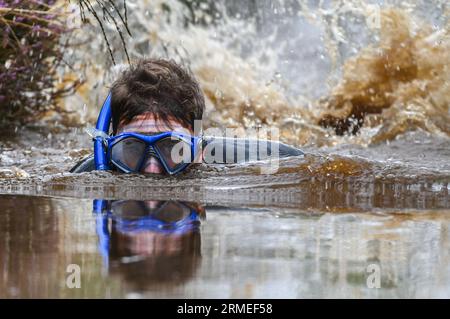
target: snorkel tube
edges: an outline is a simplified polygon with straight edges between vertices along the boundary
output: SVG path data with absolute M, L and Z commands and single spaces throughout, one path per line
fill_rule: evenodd
M 104 137 L 96 136 L 94 139 L 94 156 L 95 166 L 96 170 L 109 170 L 110 168 L 107 161 L 106 155 L 105 142 Z M 102 107 L 97 120 L 96 126 L 96 130 L 102 132 L 108 136 L 111 119 L 111 91 L 107 97 Z

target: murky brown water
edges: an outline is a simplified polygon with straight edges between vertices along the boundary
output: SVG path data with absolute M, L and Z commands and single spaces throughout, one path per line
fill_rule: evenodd
M 450 209 L 375 210 L 368 212 L 357 211 L 336 213 L 317 210 L 291 209 L 271 207 L 262 208 L 203 205 L 205 213 L 199 230 L 180 234 L 163 234 L 150 230 L 141 231 L 137 236 L 115 229 L 115 224 L 109 224 L 111 238 L 107 251 L 101 249 L 98 222 L 93 212 L 92 200 L 2 195 L 0 199 L 0 229 L 1 233 L 0 250 L 0 297 L 87 297 L 102 298 L 117 297 L 138 298 L 142 297 L 159 298 L 285 298 L 336 297 L 363 298 L 450 297 Z M 68 289 L 66 285 L 68 264 L 79 264 L 81 272 L 81 288 Z M 381 288 L 367 288 L 368 266 L 374 264 L 380 266 Z

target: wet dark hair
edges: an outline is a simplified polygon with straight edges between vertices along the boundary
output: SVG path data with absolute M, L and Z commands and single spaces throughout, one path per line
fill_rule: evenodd
M 205 99 L 198 83 L 190 70 L 179 65 L 172 60 L 156 59 L 147 58 L 139 60 L 128 69 L 124 71 L 114 83 L 111 90 L 112 95 L 111 102 L 113 134 L 116 134 L 119 124 L 125 125 L 131 122 L 136 116 L 147 113 L 151 113 L 158 119 L 167 123 L 169 118 L 173 118 L 178 121 L 185 127 L 194 130 L 194 120 L 201 120 L 205 106 Z

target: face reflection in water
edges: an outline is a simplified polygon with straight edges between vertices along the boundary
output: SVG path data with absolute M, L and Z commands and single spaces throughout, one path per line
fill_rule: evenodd
M 181 284 L 191 278 L 200 264 L 201 254 L 201 238 L 199 230 L 200 219 L 204 217 L 204 208 L 197 204 L 184 202 L 170 201 L 157 201 L 117 200 L 113 201 L 99 200 L 94 200 L 93 209 L 96 216 L 96 227 L 99 240 L 99 248 L 109 271 L 122 277 L 137 291 L 144 291 L 150 287 L 161 285 L 167 286 Z
M 227 206 L 204 202 L 200 204 L 171 201 L 99 200 L 81 199 L 0 194 L 0 298 L 7 298 L 273 298 L 347 298 L 450 297 L 450 213 L 447 194 L 439 199 L 445 208 L 437 209 L 415 207 L 408 209 L 392 208 L 392 205 L 364 210 L 360 207 L 346 208 L 335 211 L 318 208 L 291 208 L 243 205 Z M 81 286 L 78 290 L 66 287 L 67 267 L 72 264 L 80 265 L 81 273 Z M 367 282 L 371 265 L 379 266 L 381 271 L 380 288 L 369 288 Z M 421 206 L 431 198 L 419 198 Z

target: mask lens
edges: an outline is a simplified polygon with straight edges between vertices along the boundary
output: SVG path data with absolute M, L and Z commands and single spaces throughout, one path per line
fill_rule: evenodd
M 120 217 L 125 218 L 136 218 L 147 215 L 148 210 L 146 205 L 142 201 L 130 200 L 126 200 L 124 201 L 116 201 L 112 202 L 111 207 L 111 212 Z
M 166 223 L 170 223 L 179 221 L 187 217 L 190 213 L 190 209 L 186 206 L 180 203 L 171 201 L 169 202 L 165 202 L 160 209 L 155 212 L 153 216 L 155 218 Z
M 190 214 L 190 208 L 178 202 L 166 201 L 148 201 L 127 200 L 123 201 L 114 201 L 111 205 L 111 212 L 117 216 L 123 218 L 130 219 L 130 220 L 152 215 L 152 217 L 166 223 L 176 222 L 185 218 Z
M 146 146 L 145 142 L 142 141 L 135 138 L 126 138 L 113 145 L 112 149 L 111 158 L 114 163 L 119 166 L 131 171 L 138 171 L 142 159 L 145 152 Z
M 191 163 L 191 144 L 181 139 L 171 137 L 167 137 L 156 142 L 154 146 L 157 150 L 160 156 L 170 170 L 175 170 L 181 166 L 187 163 Z

